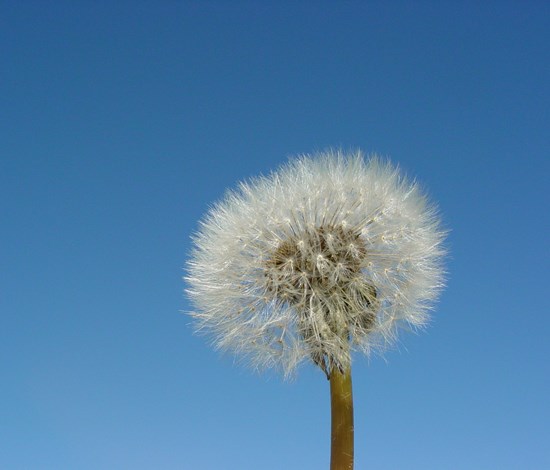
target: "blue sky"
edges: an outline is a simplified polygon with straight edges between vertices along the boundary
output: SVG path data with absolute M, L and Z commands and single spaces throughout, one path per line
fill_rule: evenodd
M 156 2 L 0 2 L 0 206 L 2 229 L 0 233 L 0 469 L 328 469 L 330 419 L 328 382 L 314 367 L 303 367 L 294 381 L 284 382 L 274 373 L 259 375 L 236 364 L 233 357 L 213 352 L 205 340 L 192 334 L 181 279 L 192 233 L 205 209 L 239 180 L 274 169 L 292 156 L 333 146 L 386 155 L 419 180 L 438 203 L 449 233 L 449 280 L 427 332 L 407 336 L 382 358 L 355 357 L 356 469 L 495 470 L 550 468 L 550 410 L 548 266 L 548 190 L 550 134 L 550 8 L 547 2 Z

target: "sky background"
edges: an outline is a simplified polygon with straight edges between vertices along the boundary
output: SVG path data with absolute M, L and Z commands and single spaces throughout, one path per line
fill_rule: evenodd
M 449 235 L 448 283 L 427 332 L 401 336 L 401 343 L 382 357 L 354 357 L 356 470 L 517 470 L 550 468 L 550 335 L 548 218 L 550 158 L 550 3 L 541 1 L 435 2 L 306 2 L 0 1 L 0 469 L 199 469 L 212 470 L 328 468 L 330 426 L 329 387 L 321 371 L 303 366 L 293 381 L 285 383 L 276 373 L 256 374 L 210 348 L 206 340 L 192 333 L 182 278 L 193 230 L 209 205 L 240 180 L 275 169 L 293 155 L 336 147 L 386 155 L 419 180 L 439 206 Z

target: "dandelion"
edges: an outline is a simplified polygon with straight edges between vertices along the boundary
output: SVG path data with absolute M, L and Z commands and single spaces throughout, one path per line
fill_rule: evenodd
M 440 227 L 437 211 L 415 183 L 402 176 L 397 168 L 377 157 L 365 159 L 360 152 L 348 155 L 336 150 L 316 155 L 297 158 L 270 175 L 241 183 L 238 189 L 230 192 L 207 213 L 194 240 L 194 249 L 188 263 L 188 293 L 195 307 L 193 314 L 197 330 L 210 334 L 217 348 L 234 351 L 256 368 L 276 367 L 289 377 L 303 361 L 310 361 L 321 369 L 330 381 L 332 413 L 332 438 L 331 469 L 353 469 L 353 407 L 351 390 L 351 355 L 355 350 L 368 354 L 394 342 L 399 327 L 416 328 L 424 325 L 443 283 L 442 244 L 445 233 Z

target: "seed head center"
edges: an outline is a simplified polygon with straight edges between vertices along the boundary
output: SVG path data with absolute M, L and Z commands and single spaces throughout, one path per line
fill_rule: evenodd
M 328 225 L 310 229 L 296 236 L 291 236 L 281 241 L 268 259 L 265 266 L 267 292 L 279 302 L 287 303 L 296 309 L 298 332 L 309 347 L 312 360 L 328 375 L 334 365 L 342 369 L 349 359 L 347 342 L 354 337 L 367 334 L 373 326 L 378 304 L 376 288 L 368 280 L 362 271 L 368 264 L 368 253 L 359 234 L 341 225 Z
M 321 226 L 296 236 L 290 237 L 282 241 L 267 261 L 267 280 L 268 290 L 277 297 L 284 293 L 285 300 L 300 304 L 307 297 L 314 295 L 322 297 L 332 295 L 338 291 L 345 290 L 349 283 L 359 276 L 367 254 L 363 243 L 358 234 L 341 226 Z

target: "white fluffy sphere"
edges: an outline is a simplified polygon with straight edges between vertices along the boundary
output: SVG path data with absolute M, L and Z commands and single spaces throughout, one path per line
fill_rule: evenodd
M 250 361 L 254 367 L 278 367 L 289 375 L 303 359 L 310 359 L 328 374 L 332 367 L 345 368 L 350 364 L 350 351 L 359 350 L 368 353 L 376 347 L 383 347 L 392 342 L 399 326 L 421 326 L 427 322 L 427 314 L 442 287 L 444 271 L 442 267 L 444 232 L 441 227 L 435 206 L 429 203 L 419 187 L 402 176 L 396 167 L 373 156 L 366 160 L 360 152 L 351 155 L 330 151 L 318 155 L 301 157 L 292 161 L 267 177 L 261 177 L 240 185 L 238 190 L 230 192 L 206 214 L 194 239 L 195 246 L 187 266 L 188 293 L 193 303 L 197 330 L 211 334 L 217 347 L 234 351 Z

